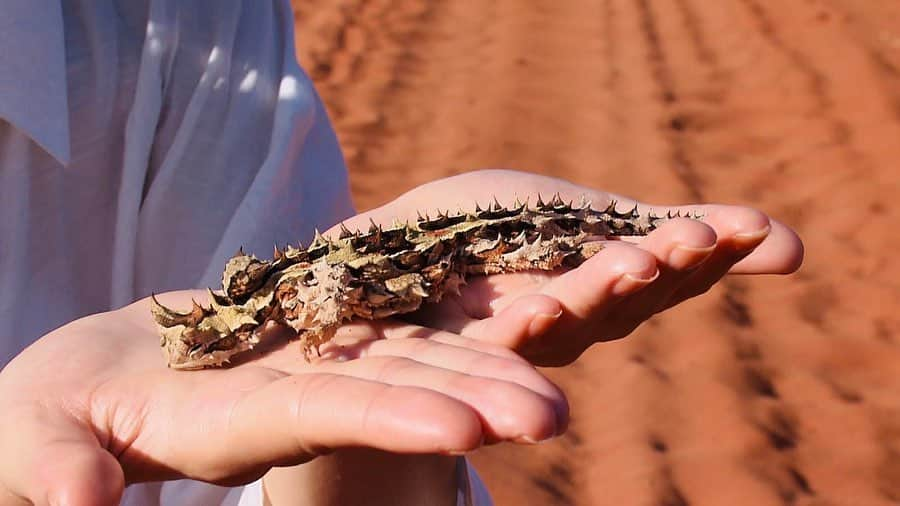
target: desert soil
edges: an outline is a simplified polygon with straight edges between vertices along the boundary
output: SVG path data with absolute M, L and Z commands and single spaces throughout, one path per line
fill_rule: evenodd
M 727 202 L 755 206 L 796 227 L 808 246 L 803 270 L 790 277 L 730 278 L 709 293 L 651 320 L 626 340 L 595 346 L 572 366 L 547 372 L 568 391 L 574 412 L 570 432 L 538 447 L 499 446 L 473 456 L 498 504 L 621 505 L 884 505 L 900 503 L 900 265 L 895 256 L 900 246 L 900 58 L 900 3 L 893 0 L 589 0 L 545 1 L 499 0 L 295 0 L 298 54 L 326 102 L 345 151 L 358 208 L 370 209 L 425 181 L 477 168 L 508 167 L 553 175 L 656 203 Z

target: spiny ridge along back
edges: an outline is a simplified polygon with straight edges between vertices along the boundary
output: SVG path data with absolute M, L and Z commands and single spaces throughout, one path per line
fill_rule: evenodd
M 446 293 L 457 294 L 468 276 L 577 266 L 602 248 L 602 241 L 619 236 L 640 236 L 648 234 L 662 222 L 677 216 L 700 219 L 696 214 L 667 213 L 664 217 L 640 212 L 637 206 L 620 211 L 614 200 L 601 210 L 593 209 L 585 198 L 578 204 L 563 201 L 559 194 L 546 201 L 539 196 L 532 207 L 527 200 L 505 208 L 496 198 L 485 207 L 476 204 L 471 212 L 443 210 L 420 212 L 414 222 L 398 222 L 388 227 L 372 222 L 366 231 L 351 230 L 341 223 L 336 239 L 316 232 L 310 246 L 276 248 L 270 261 L 239 251 L 224 267 L 222 292 L 210 292 L 210 305 L 207 309 L 196 303 L 190 311 L 180 312 L 164 307 L 153 297 L 151 311 L 161 333 L 161 344 L 171 368 L 188 369 L 222 366 L 239 353 L 252 349 L 260 340 L 260 330 L 270 323 L 290 326 L 298 335 L 307 356 L 333 337 L 336 328 L 353 317 L 376 319 L 414 311 L 425 302 L 438 302 Z

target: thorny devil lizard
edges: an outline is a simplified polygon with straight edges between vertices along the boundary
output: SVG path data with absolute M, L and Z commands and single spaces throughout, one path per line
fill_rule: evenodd
M 161 333 L 161 343 L 171 368 L 192 369 L 223 366 L 236 354 L 252 349 L 259 341 L 259 330 L 268 322 L 288 325 L 298 333 L 307 356 L 333 337 L 339 325 L 353 317 L 377 319 L 414 311 L 425 302 L 438 302 L 445 293 L 458 293 L 467 275 L 483 275 L 529 270 L 546 270 L 577 266 L 602 248 L 602 239 L 618 236 L 642 236 L 653 230 L 660 222 L 677 215 L 641 215 L 636 208 L 620 212 L 613 201 L 603 210 L 594 210 L 584 198 L 579 206 L 564 202 L 557 194 L 548 203 L 539 198 L 535 206 L 517 202 L 511 207 L 503 207 L 496 200 L 484 210 L 476 204 L 474 212 L 440 213 L 435 217 L 421 217 L 413 224 L 399 224 L 386 229 L 374 224 L 367 232 L 352 232 L 343 227 L 339 239 L 328 239 L 318 233 L 309 247 L 277 249 L 271 262 L 238 252 L 225 266 L 222 293 L 210 292 L 211 307 L 205 308 L 195 302 L 190 312 L 180 312 L 164 307 L 153 297 L 151 311 Z

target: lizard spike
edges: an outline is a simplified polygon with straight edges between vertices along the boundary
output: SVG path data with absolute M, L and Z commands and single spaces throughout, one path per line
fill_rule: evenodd
M 314 238 L 310 246 L 311 248 L 315 246 L 320 246 L 323 242 L 324 244 L 324 238 L 321 234 L 318 228 L 315 228 L 314 234 Z
M 556 192 L 553 197 L 550 203 L 551 206 L 556 207 L 560 207 L 564 205 L 564 203 L 559 192 Z
M 579 200 L 579 210 L 590 208 L 591 204 L 590 200 L 588 199 L 587 199 L 586 195 L 582 193 Z
M 540 193 L 538 193 L 537 197 L 536 208 L 540 210 L 543 210 L 546 206 L 545 202 L 544 202 Z
M 209 296 L 211 307 L 210 309 L 214 311 L 218 309 L 218 307 L 231 304 L 231 301 L 226 296 L 220 295 L 215 293 L 211 288 L 207 287 L 207 291 Z
M 202 319 L 203 315 L 201 314 L 200 318 L 195 320 L 196 315 L 194 311 L 187 313 L 182 313 L 171 309 L 163 305 L 156 299 L 155 294 L 151 294 L 151 312 L 157 324 L 163 327 L 168 328 L 178 325 L 195 325 Z
M 527 241 L 527 235 L 525 230 L 522 230 L 515 236 L 510 240 L 510 243 L 514 244 L 521 245 L 525 244 Z
M 206 316 L 207 310 L 201 305 L 193 298 L 191 300 L 192 303 L 191 314 L 192 317 L 199 317 L 198 321 Z
M 155 295 L 155 293 L 151 293 L 150 297 L 151 299 L 151 310 L 156 317 L 157 313 L 161 315 L 168 315 L 177 316 L 178 313 L 163 305 L 159 302 Z
M 483 210 L 480 206 L 480 205 L 476 200 L 475 207 L 475 213 L 478 214 L 482 212 L 483 212 Z
M 636 203 L 630 212 L 630 214 L 632 218 L 636 218 L 640 217 L 640 213 L 638 209 L 638 205 Z
M 496 196 L 493 196 L 493 203 L 492 201 L 493 208 L 492 210 L 498 211 L 502 209 L 503 209 L 503 207 L 498 200 Z
M 181 315 L 161 304 L 156 298 L 154 293 L 151 293 L 151 299 L 150 310 L 155 322 L 162 327 L 167 328 L 174 326 L 177 319 Z M 165 337 L 160 341 L 161 346 L 165 346 L 166 341 Z
M 275 245 L 274 243 L 273 261 L 277 262 L 278 261 L 282 260 L 284 257 L 284 252 L 278 248 L 277 242 Z
M 376 224 L 372 221 L 372 226 L 370 229 L 370 234 L 373 234 L 374 236 L 375 243 L 380 243 L 382 240 L 383 230 L 381 226 Z
M 232 257 L 232 258 L 236 258 L 244 256 L 246 256 L 243 250 L 242 246 L 240 246 L 238 250 Z
M 380 229 L 379 225 L 375 223 L 373 219 L 369 218 L 370 225 L 369 228 L 369 233 L 374 233 Z
M 514 201 L 513 208 L 519 209 L 518 208 L 522 207 L 522 204 L 517 193 L 515 195 Z
M 613 199 L 609 203 L 604 211 L 604 213 L 609 214 L 614 214 L 616 210 L 617 202 L 617 201 Z
M 520 201 L 519 202 L 518 198 L 514 204 L 514 206 L 511 210 L 513 214 L 518 215 L 522 214 L 526 209 L 527 207 L 527 201 L 524 203 Z
M 343 221 L 340 224 L 340 231 L 339 238 L 341 239 L 345 239 L 351 236 L 352 232 L 348 229 Z
M 425 218 L 424 218 L 419 210 L 416 211 L 417 217 L 417 222 L 421 222 L 425 221 Z

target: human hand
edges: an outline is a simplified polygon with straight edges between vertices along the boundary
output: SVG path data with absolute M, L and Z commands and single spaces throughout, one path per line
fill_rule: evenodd
M 613 199 L 623 211 L 636 205 L 643 214 L 651 209 L 659 216 L 670 210 L 703 215 L 702 221 L 684 218 L 670 220 L 644 238 L 607 242 L 606 247 L 578 268 L 568 272 L 529 272 L 470 278 L 460 297 L 448 296 L 441 303 L 426 306 L 408 317 L 410 321 L 494 342 L 517 351 L 537 365 L 560 366 L 574 361 L 592 344 L 624 337 L 653 315 L 705 292 L 727 274 L 783 274 L 795 271 L 802 261 L 803 247 L 794 231 L 754 209 L 727 205 L 653 206 L 549 177 L 507 170 L 493 170 L 468 173 L 422 185 L 386 205 L 346 221 L 347 227 L 364 227 L 369 219 L 388 224 L 394 217 L 414 219 L 419 209 L 471 209 L 476 200 L 484 205 L 494 197 L 508 204 L 518 197 L 560 194 L 564 200 L 579 201 L 583 195 L 601 210 Z M 514 322 L 530 318 L 533 324 L 527 332 L 504 332 L 505 320 Z
M 388 322 L 352 324 L 341 330 L 339 341 L 359 344 L 340 348 L 343 360 L 304 361 L 298 347 L 290 346 L 253 356 L 229 369 L 182 372 L 166 369 L 146 299 L 120 310 L 79 319 L 45 336 L 23 352 L 0 373 L 0 449 L 0 504 L 116 504 L 126 483 L 187 477 L 227 485 L 251 482 L 271 467 L 297 464 L 342 447 L 369 447 L 393 452 L 454 454 L 473 449 L 485 442 L 542 440 L 562 431 L 567 421 L 567 403 L 559 390 L 509 350 L 443 332 Z M 203 301 L 203 292 L 178 292 L 159 296 L 162 302 L 173 307 L 189 306 L 191 296 Z M 281 336 L 270 335 L 264 341 L 278 341 Z

